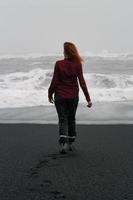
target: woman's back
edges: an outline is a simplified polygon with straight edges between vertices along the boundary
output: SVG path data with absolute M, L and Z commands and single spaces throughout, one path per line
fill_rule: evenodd
M 77 62 L 77 61 L 64 58 L 66 59 L 57 61 L 58 68 L 59 82 L 57 89 L 58 93 L 63 96 L 67 98 L 73 97 L 78 95 L 78 93 L 77 93 L 79 90 L 77 79 L 78 75 L 79 67 L 80 63 Z
M 90 97 L 88 91 L 83 75 L 82 64 L 76 60 L 74 59 L 63 58 L 65 59 L 56 61 L 55 66 L 53 78 L 51 84 L 49 88 L 49 96 L 51 96 L 53 92 L 53 91 L 60 96 L 64 98 L 72 98 L 78 96 L 79 92 L 78 78 L 81 87 L 83 91 L 87 101 L 90 101 Z
M 59 70 L 61 77 L 60 77 L 63 83 L 63 81 L 68 81 L 68 83 L 76 80 L 78 73 L 79 65 L 78 67 L 79 63 L 78 62 L 69 60 L 70 59 L 63 59 L 65 60 L 58 61 L 59 69 Z

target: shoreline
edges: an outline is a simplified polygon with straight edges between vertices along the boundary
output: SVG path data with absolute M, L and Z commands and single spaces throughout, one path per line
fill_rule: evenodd
M 86 103 L 82 104 L 79 101 L 79 103 L 76 114 L 76 120 L 77 124 L 129 124 L 133 123 L 133 111 L 132 106 L 133 108 L 133 102 L 94 102 L 92 108 L 88 108 L 86 107 Z M 9 123 L 29 123 L 50 124 L 57 124 L 58 122 L 58 118 L 56 110 L 54 103 L 53 105 L 47 106 L 36 106 L 32 107 L 14 108 L 4 108 L 0 109 L 0 123 L 4 123 L 8 122 Z
M 82 121 L 84 122 L 80 121 L 76 121 L 76 124 L 79 125 L 131 125 L 133 124 L 133 120 L 127 121 L 125 120 L 121 121 L 123 120 L 119 121 L 113 120 L 111 121 Z M 40 120 L 34 120 L 36 121 L 32 120 L 30 121 L 29 119 L 28 121 L 24 120 L 26 121 L 22 120 L 0 120 L 0 124 L 33 124 L 38 125 L 36 124 L 44 125 L 42 124 L 47 125 L 47 124 L 50 125 L 48 124 L 53 125 L 58 125 L 58 121 L 49 121 L 51 122 Z

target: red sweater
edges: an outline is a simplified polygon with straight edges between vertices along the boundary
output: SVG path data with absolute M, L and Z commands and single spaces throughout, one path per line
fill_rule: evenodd
M 82 64 L 73 59 L 74 60 L 67 59 L 69 58 L 65 58 L 62 60 L 57 60 L 55 64 L 53 77 L 51 81 L 51 83 L 48 89 L 48 97 L 51 98 L 53 94 L 54 93 L 56 92 L 61 96 L 65 98 L 70 98 L 78 96 L 79 92 L 79 87 L 77 79 L 78 78 L 80 85 L 83 91 L 87 101 L 89 101 L 91 100 L 89 94 L 86 84 L 85 79 L 84 81 L 83 73 Z

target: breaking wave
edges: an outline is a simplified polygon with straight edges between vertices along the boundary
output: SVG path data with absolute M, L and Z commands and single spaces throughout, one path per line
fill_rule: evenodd
M 52 70 L 38 68 L 25 72 L 18 72 L 7 74 L 0 75 L 0 108 L 15 107 L 35 106 L 44 105 L 50 105 L 47 98 L 47 93 L 50 82 L 53 74 Z M 91 96 L 93 101 L 97 102 L 98 101 L 124 101 L 133 100 L 133 75 L 127 75 L 123 74 L 121 75 L 117 74 L 113 74 L 83 73 Z M 81 103 L 85 102 L 85 98 L 81 89 L 80 90 L 79 94 L 80 96 L 80 101 Z

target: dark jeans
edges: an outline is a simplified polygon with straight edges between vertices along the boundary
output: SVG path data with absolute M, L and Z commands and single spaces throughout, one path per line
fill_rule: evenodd
M 74 142 L 75 138 L 77 134 L 76 127 L 76 121 L 75 117 L 78 104 L 79 98 L 79 96 L 77 96 L 73 98 L 67 99 L 62 97 L 57 94 L 55 94 L 54 98 L 56 110 L 57 110 L 58 118 L 59 129 L 59 133 L 60 137 L 59 142 Z

